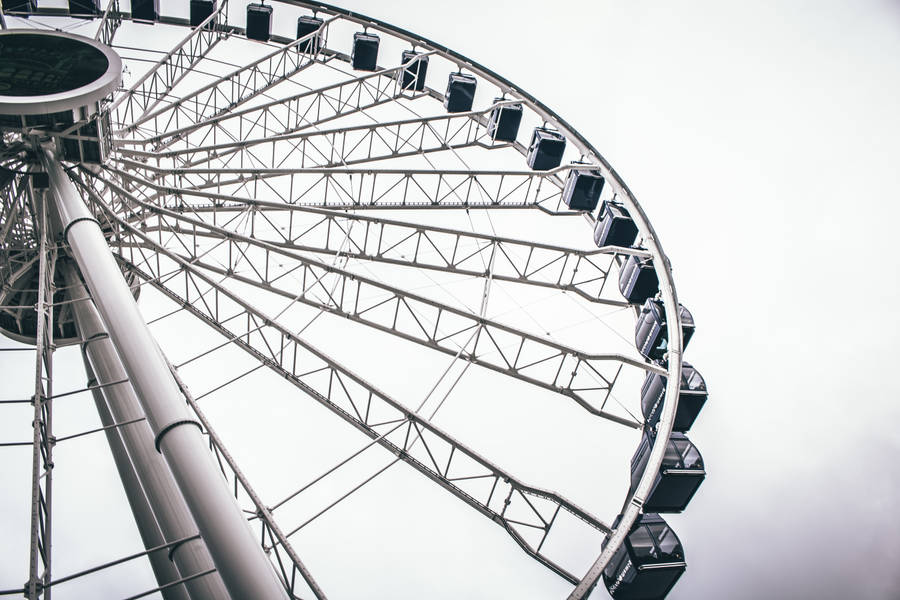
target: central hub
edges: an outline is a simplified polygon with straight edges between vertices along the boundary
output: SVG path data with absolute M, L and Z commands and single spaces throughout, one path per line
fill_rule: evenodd
M 77 164 L 99 164 L 104 162 L 110 147 L 109 121 L 105 106 L 106 100 L 121 84 L 122 60 L 112 49 L 94 40 L 69 33 L 20 29 L 0 31 L 0 134 L 0 148 L 16 148 L 22 160 L 30 160 L 25 148 L 53 140 L 56 150 L 56 159 Z M 31 176 L 42 167 L 32 164 L 16 170 L 0 167 L 0 230 L 9 232 L 0 243 L 0 333 L 24 343 L 34 343 L 38 319 L 34 309 L 40 284 L 38 254 L 41 233 L 46 233 L 53 241 L 56 231 L 40 232 L 41 222 L 31 217 L 29 198 L 47 193 L 40 186 L 32 183 Z M 60 345 L 78 341 L 70 311 L 61 308 L 53 312 L 54 340 Z M 68 300 L 65 284 L 57 270 L 53 282 L 56 287 L 51 299 L 63 307 Z
M 72 37 L 37 33 L 14 33 L 10 35 L 0 36 L 0 95 L 18 97 L 54 95 L 73 91 L 96 82 L 109 70 L 110 62 L 105 53 L 93 45 Z
M 69 33 L 18 29 L 0 31 L 0 116 L 47 115 L 76 110 L 76 121 L 96 114 L 98 103 L 113 92 L 121 82 L 122 64 L 120 57 L 110 48 L 94 40 Z M 32 125 L 26 120 L 25 125 Z

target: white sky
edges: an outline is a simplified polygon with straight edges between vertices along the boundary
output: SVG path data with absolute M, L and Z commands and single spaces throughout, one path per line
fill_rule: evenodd
M 894 511 L 900 500 L 900 476 L 893 460 L 900 448 L 898 390 L 891 363 L 892 336 L 898 333 L 898 253 L 893 247 L 900 182 L 894 163 L 899 155 L 900 3 L 889 1 L 700 2 L 570 2 L 553 6 L 538 1 L 426 3 L 343 0 L 340 5 L 415 32 L 454 49 L 506 77 L 547 104 L 589 139 L 612 163 L 644 206 L 673 264 L 679 298 L 694 314 L 698 329 L 685 356 L 706 378 L 712 396 L 690 435 L 705 457 L 709 476 L 684 515 L 667 517 L 685 545 L 689 568 L 669 598 L 896 598 L 900 595 L 898 519 Z M 497 588 L 460 588 L 472 597 L 529 597 L 524 577 L 517 585 L 497 580 Z M 348 574 L 357 558 L 348 550 Z

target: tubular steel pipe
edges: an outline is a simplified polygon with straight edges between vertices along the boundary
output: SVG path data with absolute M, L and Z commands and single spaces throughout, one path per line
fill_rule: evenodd
M 144 420 L 116 429 L 107 429 L 107 438 L 117 436 L 125 448 L 117 448 L 114 439 L 110 439 L 110 446 L 138 527 L 147 549 L 198 535 L 198 528 L 163 457 L 154 448 L 154 435 Z M 100 316 L 74 266 L 70 264 L 64 268 L 65 281 L 72 299 L 73 316 L 79 334 L 85 341 L 82 348 L 86 367 L 101 385 L 127 378 L 126 372 L 107 333 Z M 144 413 L 130 382 L 93 389 L 103 425 L 131 421 L 143 417 Z M 175 576 L 158 581 L 160 585 L 206 571 L 213 567 L 213 562 L 201 539 L 194 539 L 161 552 L 167 562 L 174 561 Z M 214 574 L 186 582 L 191 600 L 227 598 L 227 591 L 220 577 Z M 123 474 L 123 468 L 133 467 L 134 483 L 127 479 L 128 473 Z M 160 533 L 161 540 L 145 538 L 145 531 L 151 536 L 154 529 Z M 148 503 L 149 514 L 143 513 L 141 499 Z M 108 422 L 103 417 L 106 408 L 111 414 Z
M 236 600 L 288 600 L 287 593 L 249 527 L 204 441 L 199 423 L 190 414 L 164 358 L 159 351 L 125 280 L 114 259 L 98 223 L 90 213 L 58 161 L 44 148 L 37 152 L 50 180 L 50 194 L 67 242 L 135 391 L 155 438 L 155 445 L 167 462 L 228 592 Z
M 116 422 L 112 415 L 102 389 L 94 387 L 91 391 L 102 425 L 107 428 L 105 432 L 110 449 L 144 546 L 147 550 L 164 545 L 166 541 L 154 515 L 153 510 L 142 487 L 134 466 L 129 458 L 119 431 L 114 426 Z M 181 576 L 175 564 L 168 559 L 168 550 L 163 549 L 147 554 L 157 582 L 160 586 L 180 580 Z M 163 600 L 191 600 L 184 586 L 177 585 L 162 590 Z M 96 381 L 89 359 L 85 353 L 84 363 L 89 385 Z

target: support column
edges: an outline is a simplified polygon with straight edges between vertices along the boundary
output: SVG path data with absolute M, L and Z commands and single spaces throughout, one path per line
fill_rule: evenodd
M 137 525 L 147 549 L 198 535 L 198 529 L 165 460 L 154 448 L 154 436 L 147 423 L 142 421 L 107 430 L 108 441 Z M 82 350 L 87 372 L 104 388 L 92 390 L 103 426 L 142 419 L 145 415 L 130 382 L 111 384 L 127 379 L 127 374 L 105 329 L 97 310 L 73 265 L 66 264 L 63 271 L 77 330 L 83 341 Z M 149 556 L 160 585 L 210 570 L 214 564 L 202 540 L 194 539 L 171 547 L 159 553 L 168 565 L 162 574 L 158 569 L 156 556 Z M 184 582 L 192 600 L 216 600 L 229 597 L 223 582 L 216 572 Z M 167 589 L 183 595 L 183 585 Z
M 50 191 L 66 239 L 144 411 L 155 438 L 155 445 L 165 458 L 193 516 L 215 565 L 233 599 L 288 600 L 287 593 L 249 527 L 204 441 L 199 424 L 190 413 L 164 358 L 159 351 L 100 229 L 58 161 L 47 151 L 40 149 L 38 153 L 50 180 Z
M 110 449 L 145 549 L 155 548 L 166 544 L 166 540 L 159 526 L 139 480 L 138 476 L 126 450 L 119 431 L 114 426 L 117 421 L 113 417 L 109 407 L 101 389 L 91 389 L 102 425 L 107 428 L 105 432 Z M 176 564 L 169 559 L 169 549 L 163 549 L 147 554 L 157 582 L 160 586 L 182 579 Z M 191 600 L 184 585 L 178 585 L 161 590 L 164 600 Z M 86 355 L 84 361 L 89 388 L 98 384 Z
M 51 600 L 51 557 L 53 446 L 55 442 L 52 432 L 52 356 L 54 348 L 53 339 L 53 283 L 56 255 L 56 251 L 50 244 L 49 224 L 50 220 L 46 197 L 35 194 L 29 184 L 28 192 L 37 218 L 36 229 L 39 236 L 38 253 L 39 265 L 37 287 L 35 351 L 36 355 L 33 423 L 31 518 L 29 561 L 29 578 L 25 585 L 25 596 L 30 600 Z

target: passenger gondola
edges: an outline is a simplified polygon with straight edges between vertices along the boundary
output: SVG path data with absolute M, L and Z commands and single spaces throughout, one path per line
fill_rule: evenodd
M 377 70 L 377 61 L 380 39 L 378 35 L 366 32 L 356 32 L 353 37 L 353 44 L 351 56 L 351 62 L 354 70 L 371 71 Z
M 523 107 L 521 103 L 509 104 L 493 108 L 490 114 L 488 126 L 488 134 L 495 141 L 514 142 L 517 137 L 523 113 Z M 495 98 L 494 103 L 504 100 L 502 98 Z
M 666 445 L 663 461 L 652 486 L 644 502 L 643 510 L 650 512 L 665 513 L 679 513 L 684 510 L 705 478 L 704 464 L 700 452 L 683 433 L 673 432 Z M 639 446 L 632 459 L 631 466 L 631 493 L 635 492 L 638 484 L 645 471 L 656 436 L 652 430 L 646 430 Z
M 623 205 L 611 200 L 606 200 L 601 204 L 594 230 L 594 240 L 597 247 L 612 246 L 631 247 L 635 242 L 638 232 L 638 228 Z
M 311 54 L 316 54 L 323 45 L 323 37 L 321 32 L 321 28 L 324 23 L 323 19 L 313 16 L 306 16 L 304 15 L 297 18 L 297 24 L 296 39 L 300 39 L 319 31 L 318 35 L 313 35 L 308 39 L 296 45 L 299 51 Z
M 408 66 L 402 71 L 401 82 L 401 88 L 406 90 L 421 91 L 424 89 L 428 63 L 428 56 L 423 56 L 414 51 L 403 51 L 401 57 L 401 63 Z
M 563 201 L 571 210 L 592 211 L 596 208 L 604 186 L 604 178 L 599 170 L 573 169 L 569 171 L 563 193 Z
M 673 424 L 673 431 L 688 432 L 706 401 L 708 396 L 707 386 L 703 378 L 695 368 L 687 363 L 683 363 L 678 403 Z M 643 416 L 647 427 L 655 428 L 659 420 L 663 407 L 667 381 L 667 377 L 656 373 L 648 373 L 643 384 L 641 394 L 641 403 Z
M 527 156 L 527 163 L 532 170 L 548 170 L 558 167 L 561 163 L 566 144 L 566 138 L 557 131 L 541 127 L 537 127 L 533 132 Z
M 269 41 L 271 33 L 271 19 L 273 10 L 271 6 L 261 4 L 251 3 L 246 6 L 246 38 L 261 41 Z
M 655 361 L 663 361 L 668 350 L 668 341 L 667 318 L 662 300 L 648 299 L 642 306 L 635 330 L 635 343 L 638 350 L 645 358 Z M 679 312 L 682 324 L 682 346 L 686 347 L 692 336 L 695 328 L 691 313 L 683 306 L 679 304 Z
M 641 257 L 633 255 L 626 259 L 620 270 L 618 284 L 620 292 L 627 301 L 632 304 L 642 304 L 649 298 L 656 296 L 659 291 L 659 280 L 652 261 L 649 257 Z
M 648 513 L 639 516 L 623 543 L 610 560 L 603 572 L 604 582 L 611 596 L 616 600 L 661 600 L 666 596 L 686 569 L 686 564 L 682 546 L 674 532 L 658 514 Z M 613 526 L 618 526 L 618 517 Z
M 462 73 L 450 73 L 448 80 L 448 84 L 444 102 L 444 106 L 447 111 L 451 113 L 471 111 L 473 105 L 474 97 L 477 85 L 477 81 L 475 77 L 471 75 Z

